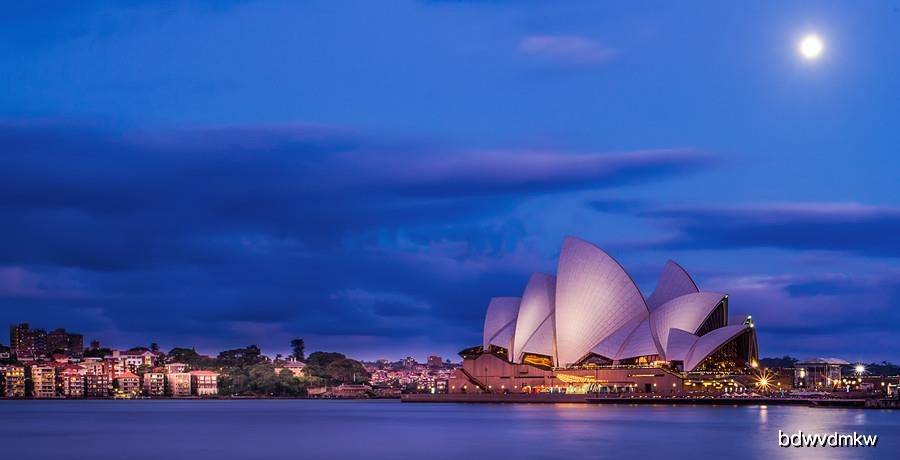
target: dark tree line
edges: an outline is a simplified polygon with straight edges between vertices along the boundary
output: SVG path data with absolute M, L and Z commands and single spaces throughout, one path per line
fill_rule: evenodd
M 306 357 L 304 351 L 305 345 L 302 339 L 291 340 L 292 353 L 291 357 L 306 364 L 302 377 L 298 377 L 283 367 L 287 363 L 279 358 L 272 361 L 265 357 L 257 346 L 253 345 L 243 348 L 222 351 L 214 360 L 214 366 L 220 373 L 220 394 L 227 395 L 289 397 L 306 396 L 310 387 L 331 386 L 347 383 L 367 383 L 370 375 L 359 361 L 351 359 L 340 353 L 328 352 L 315 352 Z M 181 356 L 194 360 L 189 354 Z M 211 363 L 202 362 L 207 366 Z

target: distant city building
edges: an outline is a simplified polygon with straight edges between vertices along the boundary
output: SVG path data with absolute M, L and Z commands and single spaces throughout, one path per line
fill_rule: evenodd
M 158 353 L 145 349 L 143 350 L 135 350 L 126 352 L 126 363 L 128 366 L 132 366 L 136 369 L 142 366 L 150 367 L 154 366 L 158 357 Z
M 214 396 L 218 394 L 218 378 L 219 374 L 211 371 L 201 370 L 190 372 L 191 380 L 191 387 L 195 395 L 200 396 Z
M 432 355 L 427 358 L 427 365 L 432 368 L 438 368 L 443 367 L 443 361 L 441 357 L 439 356 Z
M 286 369 L 291 372 L 294 377 L 301 377 L 304 373 L 305 363 L 298 361 L 288 361 L 281 365 L 276 366 L 274 369 L 276 374 L 279 374 L 282 370 Z
M 152 397 L 160 397 L 165 395 L 166 389 L 166 374 L 162 372 L 148 372 L 143 375 L 143 389 L 144 395 Z
M 90 342 L 89 350 L 97 350 L 101 348 L 101 344 L 100 341 L 95 339 Z
M 57 384 L 60 394 L 68 398 L 84 398 L 85 386 L 84 370 L 77 366 L 69 366 L 57 372 Z
M 50 365 L 36 365 L 30 367 L 31 379 L 33 385 L 32 394 L 33 398 L 52 398 L 56 396 L 56 383 L 55 368 Z
M 79 359 L 83 357 L 84 353 L 84 340 L 82 334 L 73 333 L 69 333 L 68 336 L 69 356 L 75 358 Z
M 414 358 L 410 357 L 406 357 L 402 362 L 404 367 L 408 369 L 415 367 L 418 363 L 417 362 Z
M 3 345 L 0 345 L 0 363 L 5 363 L 11 361 L 12 355 L 11 349 L 10 348 Z
M 58 328 L 47 334 L 47 352 L 52 353 L 60 351 L 69 357 L 79 358 L 83 356 L 84 349 L 83 344 L 83 337 L 81 334 L 67 333 L 64 328 Z
M 114 385 L 116 396 L 119 397 L 132 398 L 140 395 L 141 391 L 141 384 L 139 376 L 129 371 L 125 371 L 115 376 Z
M 28 323 L 21 323 L 21 324 L 10 326 L 10 347 L 19 361 L 32 361 L 47 354 L 47 334 L 45 330 L 37 329 L 30 329 Z
M 192 395 L 191 386 L 191 374 L 186 372 L 171 372 L 166 374 L 166 378 L 170 396 L 175 397 L 187 397 Z
M 68 339 L 68 335 L 64 328 L 59 328 L 52 331 L 47 334 L 47 348 L 51 354 L 58 350 L 67 353 L 69 348 Z
M 21 398 L 25 397 L 25 371 L 24 367 L 11 365 L 0 367 L 0 374 L 2 374 L 3 380 L 3 386 L 4 396 L 7 398 Z

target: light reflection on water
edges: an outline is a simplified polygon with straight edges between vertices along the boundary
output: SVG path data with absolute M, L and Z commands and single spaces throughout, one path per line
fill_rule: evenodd
M 404 404 L 394 401 L 321 401 L 281 400 L 277 401 L 0 401 L 0 457 L 17 459 L 86 458 L 97 460 L 128 458 L 132 460 L 208 457 L 222 460 L 251 458 L 376 459 L 424 458 L 430 460 L 473 458 L 529 459 L 535 458 L 719 458 L 726 454 L 731 458 L 900 458 L 900 411 L 875 411 L 775 406 L 760 407 L 556 405 Z M 806 433 L 860 433 L 880 435 L 876 448 L 779 448 L 778 430 L 791 434 L 801 429 Z

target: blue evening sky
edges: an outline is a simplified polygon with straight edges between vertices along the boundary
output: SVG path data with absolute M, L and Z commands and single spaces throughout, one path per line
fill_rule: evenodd
M 666 259 L 678 260 L 704 289 L 729 293 L 732 311 L 755 315 L 762 355 L 835 356 L 850 360 L 900 360 L 900 186 L 900 2 L 755 2 L 739 7 L 723 2 L 460 1 L 312 1 L 122 2 L 94 0 L 80 2 L 6 2 L 0 22 L 0 306 L 0 323 L 27 321 L 38 327 L 67 327 L 113 345 L 195 346 L 205 352 L 257 343 L 268 353 L 285 352 L 292 337 L 305 337 L 309 348 L 342 351 L 360 358 L 448 355 L 479 342 L 481 318 L 491 296 L 519 295 L 531 271 L 552 271 L 563 235 L 578 235 L 606 249 L 628 269 L 648 295 Z M 796 45 L 809 32 L 825 40 L 824 53 L 816 60 L 802 59 Z

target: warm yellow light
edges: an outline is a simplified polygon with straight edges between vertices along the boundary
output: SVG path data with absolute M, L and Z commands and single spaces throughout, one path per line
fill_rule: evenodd
M 864 365 L 860 364 L 857 364 L 854 369 L 856 374 L 859 375 L 861 375 L 865 373 L 866 371 L 866 369 Z
M 809 60 L 818 58 L 821 54 L 824 48 L 824 44 L 821 38 L 814 34 L 811 34 L 804 37 L 799 44 L 799 50 L 803 57 Z

